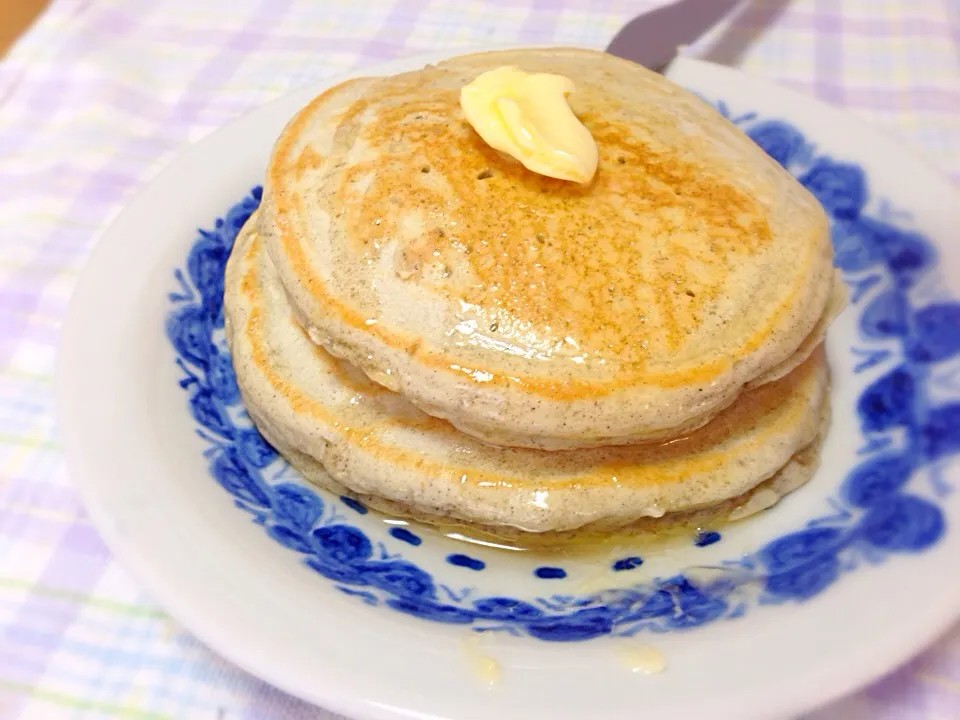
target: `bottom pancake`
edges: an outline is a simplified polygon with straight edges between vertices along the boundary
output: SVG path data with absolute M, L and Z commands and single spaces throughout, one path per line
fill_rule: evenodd
M 812 464 L 797 461 L 820 434 L 828 402 L 828 373 L 822 348 L 783 378 L 745 394 L 709 424 L 687 436 L 658 444 L 551 452 L 490 446 L 464 435 L 445 422 L 429 416 L 312 343 L 297 321 L 252 220 L 241 232 L 229 262 L 225 284 L 226 329 L 239 386 L 252 420 L 289 461 L 315 483 L 362 498 L 384 511 L 437 521 L 455 519 L 490 528 L 514 528 L 527 532 L 561 532 L 587 527 L 613 529 L 651 518 L 731 503 L 730 508 L 768 503 L 810 477 Z
M 799 488 L 811 479 L 818 467 L 822 442 L 829 425 L 829 410 L 825 405 L 822 420 L 822 429 L 812 443 L 798 452 L 774 475 L 742 495 L 712 505 L 669 513 L 659 518 L 644 517 L 628 523 L 602 520 L 574 529 L 533 533 L 512 526 L 484 524 L 454 515 L 440 515 L 385 498 L 357 493 L 333 478 L 317 460 L 271 436 L 267 424 L 261 421 L 257 423 L 265 437 L 304 478 L 323 490 L 360 501 L 369 508 L 389 516 L 407 519 L 437 528 L 444 534 L 485 541 L 489 544 L 527 549 L 549 550 L 555 547 L 567 550 L 572 542 L 590 547 L 604 543 L 613 532 L 619 540 L 626 536 L 657 539 L 681 533 L 689 535 L 703 527 L 717 528 L 731 522 L 742 520 L 772 507 L 788 494 Z

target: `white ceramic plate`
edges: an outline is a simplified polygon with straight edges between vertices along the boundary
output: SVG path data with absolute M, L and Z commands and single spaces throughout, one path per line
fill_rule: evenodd
M 619 547 L 605 557 L 544 559 L 458 543 L 414 527 L 390 525 L 362 508 L 308 488 L 253 433 L 238 401 L 218 322 L 222 266 L 236 229 L 258 202 L 250 190 L 260 182 L 273 140 L 289 116 L 325 87 L 311 87 L 268 105 L 191 147 L 129 205 L 100 243 L 79 284 L 64 334 L 59 381 L 63 428 L 71 467 L 94 520 L 114 552 L 177 619 L 222 655 L 288 692 L 357 718 L 615 718 L 636 716 L 746 718 L 796 713 L 851 691 L 905 660 L 946 628 L 960 609 L 958 498 L 948 492 L 960 474 L 960 305 L 950 300 L 949 285 L 960 279 L 960 204 L 944 179 L 884 137 L 836 110 L 729 69 L 683 60 L 670 71 L 673 79 L 715 103 L 817 193 L 832 215 L 838 260 L 852 289 L 852 303 L 830 332 L 828 347 L 834 375 L 834 421 L 816 479 L 767 513 L 721 530 L 719 540 L 703 546 L 686 539 L 654 552 Z M 662 652 L 669 668 L 658 676 L 634 672 L 628 649 L 650 644 Z M 501 681 L 490 687 L 476 671 L 477 651 L 463 649 L 470 635 L 501 668 Z M 364 74 L 390 74 L 443 59 L 434 55 L 369 69 Z

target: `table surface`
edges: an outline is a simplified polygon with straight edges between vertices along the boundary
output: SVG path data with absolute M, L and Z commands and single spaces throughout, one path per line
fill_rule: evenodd
M 64 465 L 55 420 L 52 382 L 59 330 L 73 286 L 98 235 L 126 200 L 158 171 L 184 143 L 197 140 L 230 119 L 296 87 L 344 71 L 409 54 L 490 44 L 548 42 L 602 48 L 627 20 L 663 0 L 211 0 L 56 0 L 0 63 L 0 251 L 0 634 L 0 718 L 175 718 L 315 720 L 332 716 L 273 690 L 210 652 L 168 618 L 111 557 L 84 513 Z M 960 3 L 954 0 L 748 0 L 738 14 L 687 52 L 759 73 L 850 110 L 895 135 L 960 181 Z M 960 718 L 960 629 L 875 686 L 814 715 L 818 720 L 872 718 Z M 23 8 L 36 0 L 1 0 L 0 29 Z

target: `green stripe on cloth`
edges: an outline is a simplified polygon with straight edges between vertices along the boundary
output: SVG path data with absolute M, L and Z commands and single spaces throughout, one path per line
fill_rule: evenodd
M 171 716 L 146 711 L 131 707 L 86 700 L 61 693 L 12 682 L 0 679 L 0 691 L 5 691 L 27 695 L 35 699 L 42 700 L 65 707 L 78 710 L 91 710 L 114 717 L 132 720 L 173 720 Z
M 108 613 L 165 620 L 169 616 L 157 608 L 138 605 L 96 597 L 71 591 L 37 584 L 24 580 L 0 577 L 0 590 L 23 590 L 48 597 L 70 601 L 87 605 Z

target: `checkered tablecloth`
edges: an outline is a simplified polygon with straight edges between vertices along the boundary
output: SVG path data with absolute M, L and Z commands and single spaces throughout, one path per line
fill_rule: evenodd
M 82 510 L 63 460 L 54 417 L 53 374 L 60 325 L 74 284 L 98 235 L 131 195 L 144 185 L 184 143 L 195 141 L 228 120 L 295 87 L 356 67 L 419 52 L 490 44 L 550 42 L 603 48 L 622 23 L 662 0 L 58 0 L 0 64 L 0 633 L 0 719 L 177 718 L 284 720 L 332 717 L 268 687 L 211 653 L 169 619 L 110 556 Z M 960 181 L 960 3 L 955 0 L 747 0 L 740 14 L 689 52 L 748 68 L 850 110 L 895 135 Z M 820 720 L 839 718 L 960 718 L 960 630 L 920 658 L 862 693 L 815 715 Z

